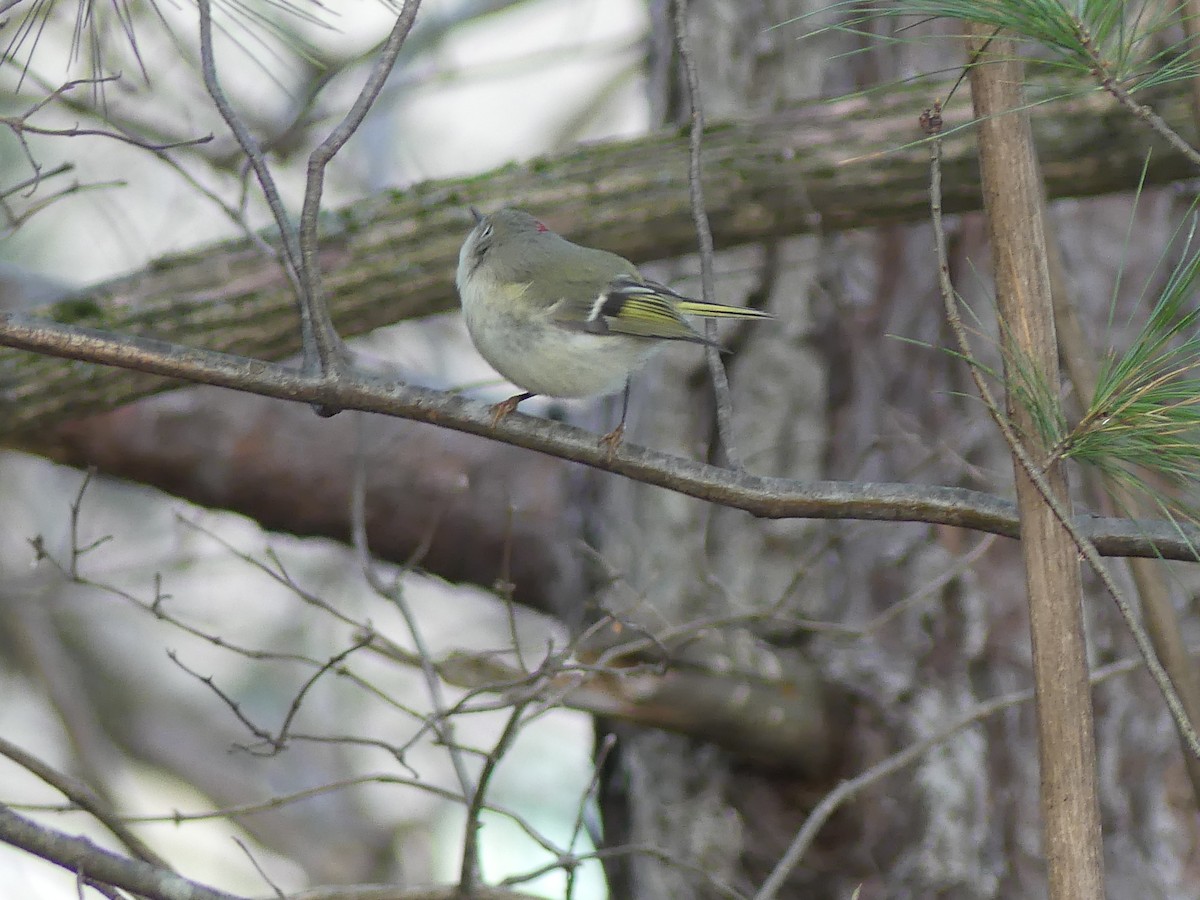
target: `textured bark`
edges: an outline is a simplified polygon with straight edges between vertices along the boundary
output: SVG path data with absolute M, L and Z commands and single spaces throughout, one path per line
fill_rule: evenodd
M 1023 461 L 1014 456 L 1016 490 L 1022 521 L 1022 548 L 1029 599 L 1032 654 L 1036 696 L 1043 830 L 1050 896 L 1059 900 L 1101 900 L 1105 896 L 1093 722 L 1081 600 L 1078 549 L 1050 502 L 1055 501 L 1070 514 L 1065 468 L 1061 462 L 1041 472 L 1052 498 L 1046 498 L 1030 478 Z M 1024 105 L 1024 70 L 1012 41 L 997 39 L 992 28 L 974 27 L 970 47 L 980 63 L 971 69 L 972 94 L 978 118 L 982 181 L 994 259 L 998 313 L 1003 324 L 1002 343 L 1009 389 L 1007 414 L 1031 463 L 1040 469 L 1049 452 L 1031 412 L 1012 398 L 1024 383 L 1057 384 L 1059 368 L 1040 178 Z
M 812 787 L 795 777 L 744 770 L 717 749 L 658 732 L 620 727 L 606 792 L 606 841 L 660 847 L 667 860 L 635 855 L 608 868 L 613 896 L 642 898 L 722 896 L 718 884 L 749 892 L 761 874 L 759 853 L 769 854 L 797 822 L 796 804 Z M 776 603 L 784 618 L 797 613 L 804 601 L 791 590 L 800 562 L 820 546 L 820 528 L 804 522 L 756 524 L 744 515 L 632 484 L 609 481 L 596 539 L 602 554 L 622 576 L 621 589 L 606 593 L 606 609 L 649 630 L 765 611 Z M 811 479 L 820 476 L 827 383 L 818 351 L 808 340 L 813 331 L 811 266 L 798 262 L 819 252 L 819 240 L 804 239 L 724 258 L 722 266 L 750 272 L 731 285 L 733 298 L 755 292 L 780 319 L 780 327 L 747 331 L 728 361 L 736 420 L 736 439 L 751 471 Z M 736 110 L 766 111 L 781 101 L 818 93 L 819 64 L 831 48 L 820 41 L 801 47 L 785 34 L 763 29 L 802 11 L 798 3 L 705 1 L 691 4 L 690 32 L 707 116 L 718 117 Z M 653 445 L 703 457 L 715 455 L 711 390 L 706 370 L 699 364 L 669 367 L 633 401 L 638 417 L 633 431 Z M 688 657 L 702 665 L 774 681 L 785 695 L 790 681 L 811 678 L 810 664 L 797 648 L 773 646 L 746 627 L 705 628 Z M 669 92 L 656 103 L 668 115 L 684 117 L 672 57 L 659 59 L 666 74 L 651 79 Z M 705 168 L 708 212 L 715 225 L 724 217 Z M 656 29 L 670 27 L 669 3 L 656 4 Z M 800 595 L 821 590 L 819 575 L 803 579 Z M 656 47 L 671 47 L 670 31 L 655 41 Z M 701 867 L 703 877 L 677 863 Z

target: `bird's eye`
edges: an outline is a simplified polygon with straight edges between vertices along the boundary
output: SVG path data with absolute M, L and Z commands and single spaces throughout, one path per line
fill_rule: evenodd
M 483 239 L 490 237 L 493 231 L 493 227 L 491 223 L 488 223 L 482 230 L 480 233 L 480 238 Z

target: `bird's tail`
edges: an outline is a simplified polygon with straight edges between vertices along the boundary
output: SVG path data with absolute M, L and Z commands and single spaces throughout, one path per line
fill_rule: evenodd
M 760 319 L 772 319 L 776 317 L 772 314 L 758 309 L 706 302 L 684 295 L 661 283 L 649 280 L 619 279 L 612 285 L 621 293 L 631 296 L 646 294 L 666 298 L 678 313 L 705 318 Z
M 616 333 L 670 340 L 681 340 L 707 344 L 714 343 L 694 328 L 683 316 L 689 315 L 706 318 L 771 319 L 773 315 L 756 309 L 704 302 L 682 295 L 659 283 L 629 276 L 615 278 L 593 304 L 585 328 L 596 333 Z
M 776 317 L 768 312 L 753 308 L 711 303 L 686 298 L 677 300 L 675 304 L 679 311 L 685 314 L 705 318 L 760 319 L 772 319 Z

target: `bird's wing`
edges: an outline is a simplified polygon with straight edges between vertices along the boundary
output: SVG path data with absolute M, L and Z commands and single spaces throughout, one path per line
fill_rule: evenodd
M 667 340 L 679 340 L 708 343 L 681 315 L 673 293 L 659 285 L 643 281 L 631 275 L 618 277 L 596 291 L 582 290 L 554 305 L 550 315 L 558 322 L 595 334 L 620 334 Z

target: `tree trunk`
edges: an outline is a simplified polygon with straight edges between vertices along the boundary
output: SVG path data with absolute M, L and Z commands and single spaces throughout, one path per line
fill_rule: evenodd
M 617 857 L 607 866 L 613 897 L 719 897 L 725 884 L 752 895 L 816 803 L 834 784 L 954 721 L 981 701 L 1031 685 L 1027 616 L 1019 546 L 952 528 L 890 524 L 766 522 L 612 477 L 600 476 L 596 539 L 612 580 L 601 606 L 623 621 L 651 631 L 700 622 L 690 655 L 723 670 L 775 675 L 781 688 L 815 670 L 826 685 L 832 718 L 831 769 L 820 776 L 762 771 L 734 761 L 712 747 L 654 731 L 618 727 L 604 787 L 605 843 L 659 849 Z M 718 256 L 718 297 L 732 303 L 763 300 L 780 321 L 726 337 L 737 444 L 751 472 L 800 478 L 924 481 L 1012 492 L 1007 450 L 974 395 L 965 364 L 937 348 L 950 345 L 937 296 L 931 234 L 924 225 L 792 240 Z M 1047 890 L 1040 846 L 1034 711 L 1028 703 L 986 719 L 857 797 L 824 827 L 779 896 L 888 898 L 1040 896 Z M 717 117 L 819 94 L 833 96 L 915 72 L 947 67 L 953 42 L 883 44 L 856 56 L 846 34 L 797 40 L 824 19 L 764 31 L 817 7 L 797 0 L 692 0 L 689 26 L 707 115 Z M 1106 870 L 1111 896 L 1194 896 L 1187 865 L 1197 837 L 1181 759 L 1160 700 L 1142 674 L 1096 689 Z M 1117 269 L 1154 265 L 1172 225 L 1167 201 L 1143 196 L 1131 231 L 1127 200 L 1069 201 L 1051 209 L 1072 276 L 1082 278 L 1092 321 L 1103 322 Z M 716 458 L 712 389 L 701 354 L 679 350 L 634 385 L 631 439 L 681 453 Z M 982 220 L 971 214 L 952 223 L 953 275 L 984 332 L 997 335 Z M 1086 605 L 1092 663 L 1126 656 L 1132 645 L 1108 600 L 1093 591 Z M 678 119 L 681 95 L 674 74 L 668 3 L 655 3 L 656 108 Z M 860 636 L 776 625 L 781 617 L 872 627 Z M 770 611 L 772 626 L 724 628 L 716 620 Z M 977 348 L 994 371 L 1000 368 L 994 340 Z M 1137 302 L 1141 279 L 1131 277 L 1121 303 Z M 1123 246 L 1118 235 L 1137 234 L 1139 243 Z
M 763 826 L 785 841 L 796 824 L 795 793 L 812 790 L 793 778 L 740 770 L 717 749 L 660 732 L 622 727 L 608 772 L 606 842 L 658 847 L 665 856 L 625 856 L 609 867 L 610 889 L 616 898 L 721 897 L 720 884 L 750 891 L 783 845 L 763 845 Z M 819 552 L 825 528 L 801 522 L 755 522 L 751 517 L 617 479 L 605 478 L 597 546 L 622 579 L 604 596 L 603 609 L 619 619 L 650 630 L 769 610 L 799 615 L 823 589 L 823 576 L 814 570 L 796 584 L 797 573 Z M 822 476 L 829 374 L 814 337 L 820 238 L 802 238 L 718 256 L 717 295 L 727 303 L 762 302 L 780 318 L 777 326 L 745 329 L 722 339 L 737 352 L 725 358 L 733 393 L 734 441 L 750 472 L 808 479 Z M 706 0 L 689 4 L 688 31 L 706 117 L 761 111 L 820 92 L 820 61 L 830 56 L 828 40 L 800 46 L 791 33 L 766 29 L 807 10 L 798 2 Z M 636 441 L 698 458 L 722 459 L 716 436 L 713 390 L 703 354 L 679 351 L 635 385 L 631 432 Z M 798 647 L 772 646 L 744 627 L 703 629 L 687 653 L 693 661 L 721 670 L 791 680 L 808 678 L 810 663 Z M 673 37 L 673 4 L 655 2 L 651 103 L 666 121 L 689 121 Z M 782 804 L 763 801 L 778 790 Z

